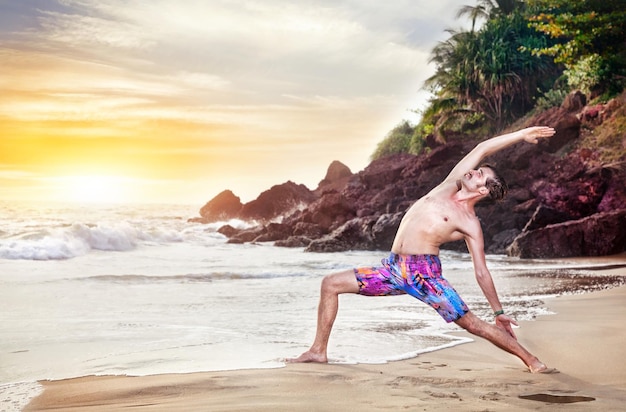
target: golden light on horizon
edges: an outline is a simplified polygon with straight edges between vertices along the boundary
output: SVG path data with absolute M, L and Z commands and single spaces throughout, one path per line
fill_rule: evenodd
M 112 203 L 126 203 L 130 200 L 131 189 L 129 180 L 123 177 L 117 176 L 88 175 L 82 176 L 68 176 L 58 178 L 60 197 L 65 200 L 77 203 L 97 203 L 101 204 Z
M 431 41 L 406 30 L 407 8 L 390 3 L 385 14 L 365 3 L 355 7 L 322 7 L 314 2 L 286 8 L 277 3 L 252 8 L 246 3 L 181 2 L 157 0 L 146 7 L 143 1 L 106 2 L 88 1 L 47 2 L 24 0 L 0 6 L 0 60 L 3 65 L 0 81 L 0 199 L 90 202 L 202 202 L 228 188 L 249 201 L 272 186 L 289 180 L 315 187 L 332 161 L 339 160 L 356 172 L 366 166 L 377 141 L 404 117 L 415 117 L 415 91 L 430 72 L 427 66 L 427 51 L 438 39 L 431 28 L 421 33 Z M 436 12 L 418 7 L 409 13 L 417 29 Z

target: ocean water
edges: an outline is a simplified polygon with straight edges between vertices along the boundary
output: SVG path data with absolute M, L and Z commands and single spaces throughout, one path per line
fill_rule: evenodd
M 378 265 L 387 251 L 356 251 L 344 253 L 306 253 L 301 249 L 279 248 L 266 243 L 234 245 L 216 231 L 224 223 L 204 225 L 186 221 L 198 215 L 199 206 L 161 205 L 43 205 L 3 202 L 0 209 L 0 410 L 18 410 L 41 389 L 35 381 L 102 374 L 139 375 L 253 368 L 283 367 L 283 358 L 296 356 L 308 348 L 314 337 L 319 284 L 325 274 L 358 266 Z M 420 353 L 465 342 L 449 333 L 458 327 L 444 323 L 432 309 L 406 296 L 369 298 L 349 295 L 340 298 L 340 309 L 328 350 L 331 362 L 356 363 L 379 363 L 412 357 Z M 503 306 L 520 321 L 547 314 L 545 299 L 559 294 L 592 290 L 623 281 L 599 277 L 596 270 L 605 265 L 600 259 L 589 265 L 570 260 L 523 261 L 502 256 L 487 257 Z M 476 314 L 490 320 L 490 310 L 475 281 L 469 255 L 444 251 L 441 256 L 444 273 Z M 245 227 L 247 222 L 229 221 L 232 226 Z

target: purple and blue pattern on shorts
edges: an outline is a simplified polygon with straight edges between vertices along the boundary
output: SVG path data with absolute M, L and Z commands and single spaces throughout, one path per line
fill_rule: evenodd
M 367 296 L 380 296 L 408 294 L 431 306 L 448 322 L 456 321 L 469 311 L 468 307 L 447 280 L 441 275 L 441 263 L 437 255 L 402 255 L 391 253 L 389 257 L 381 261 L 382 267 L 366 267 L 353 269 L 359 285 L 359 294 Z

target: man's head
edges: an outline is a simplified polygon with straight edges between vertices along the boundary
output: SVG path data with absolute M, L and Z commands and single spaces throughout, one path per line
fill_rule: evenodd
M 503 199 L 506 195 L 508 191 L 508 187 L 504 179 L 499 175 L 497 171 L 492 165 L 488 164 L 484 164 L 479 167 L 489 169 L 493 172 L 493 176 L 487 178 L 485 182 L 485 186 L 488 190 L 486 198 L 492 201 L 499 201 Z

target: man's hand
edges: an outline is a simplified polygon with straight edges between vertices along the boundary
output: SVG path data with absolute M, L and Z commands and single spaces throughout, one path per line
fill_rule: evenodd
M 503 315 L 498 315 L 495 320 L 496 326 L 497 326 L 505 331 L 511 336 L 515 339 L 517 340 L 517 338 L 513 330 L 511 325 L 513 325 L 518 326 L 517 322 L 511 318 L 506 315 L 502 314 Z
M 521 130 L 521 134 L 522 132 L 524 141 L 529 142 L 527 143 L 537 144 L 539 138 L 547 138 L 552 136 L 557 132 L 553 128 L 549 127 L 541 126 L 531 127 Z

